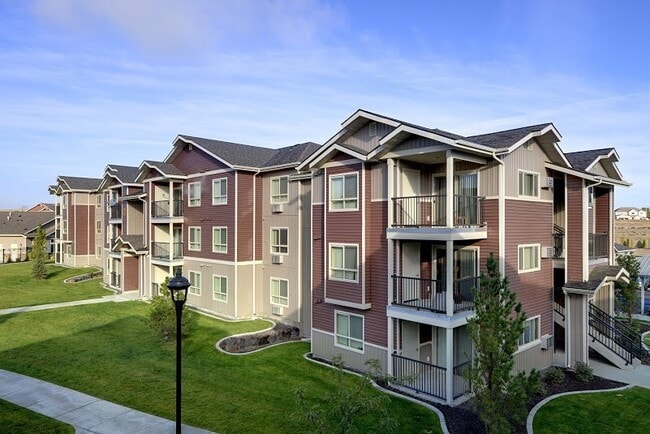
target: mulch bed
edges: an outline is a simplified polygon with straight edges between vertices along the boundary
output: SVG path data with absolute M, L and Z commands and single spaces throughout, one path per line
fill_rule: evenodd
M 220 346 L 224 351 L 232 353 L 246 353 L 269 346 L 274 344 L 292 341 L 296 341 L 300 340 L 299 328 L 281 323 L 277 323 L 273 329 L 251 334 L 229 337 L 220 342 Z
M 565 381 L 561 384 L 554 384 L 544 379 L 545 393 L 534 397 L 527 403 L 527 408 L 529 412 L 534 406 L 545 398 L 562 392 L 611 389 L 624 386 L 627 384 L 594 376 L 592 380 L 588 382 L 583 382 L 577 379 L 574 372 L 569 370 L 564 370 L 565 374 Z M 483 425 L 470 400 L 457 407 L 451 407 L 443 405 L 433 404 L 444 414 L 449 432 L 452 434 L 481 434 L 485 433 Z M 518 433 L 526 433 L 525 421 L 515 432 Z

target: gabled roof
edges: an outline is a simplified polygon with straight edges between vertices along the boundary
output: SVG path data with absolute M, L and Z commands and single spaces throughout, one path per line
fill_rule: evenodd
M 496 149 L 508 148 L 514 145 L 532 133 L 541 131 L 548 127 L 554 125 L 551 123 L 545 123 L 512 129 L 465 137 L 466 140 Z
M 588 281 L 582 282 L 567 282 L 562 288 L 568 292 L 581 293 L 592 293 L 604 285 L 605 283 L 619 281 L 628 282 L 629 274 L 625 268 L 615 265 L 596 265 L 590 272 Z
M 598 149 L 566 153 L 567 158 L 573 167 L 580 170 L 587 171 L 601 158 L 610 156 L 616 150 L 613 148 L 601 148 L 603 149 Z
M 143 235 L 120 235 L 115 239 L 114 247 L 118 245 L 125 245 L 130 247 L 134 251 L 138 252 L 146 250 L 145 244 L 144 243 L 144 239 Z
M 137 183 L 143 182 L 146 176 L 150 170 L 156 170 L 162 175 L 166 177 L 183 178 L 186 176 L 182 171 L 172 164 L 168 163 L 149 160 L 144 160 L 141 164 L 138 169 L 139 169 L 139 173 L 135 181 Z
M 615 209 L 615 212 L 628 212 L 634 210 L 639 211 L 639 208 L 633 207 L 621 207 Z
M 308 142 L 299 144 L 291 146 L 277 149 L 273 156 L 265 162 L 263 168 L 267 168 L 290 165 L 297 165 L 314 152 L 314 151 L 321 146 L 312 142 Z
M 102 180 L 101 178 L 88 178 L 84 177 L 62 176 L 58 176 L 57 180 L 59 184 L 63 186 L 63 191 L 85 191 L 92 192 L 97 190 Z
M 8 212 L 0 212 L 0 234 L 5 235 L 23 235 L 35 229 L 40 225 L 43 226 L 55 219 L 55 213 L 47 211 L 38 212 L 10 211 Z
M 111 175 L 118 179 L 122 184 L 130 184 L 135 183 L 138 175 L 140 171 L 138 167 L 134 166 L 127 166 L 121 165 L 109 164 L 106 168 L 106 173 Z

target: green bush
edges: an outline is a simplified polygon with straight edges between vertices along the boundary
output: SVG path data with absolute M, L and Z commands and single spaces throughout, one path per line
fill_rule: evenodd
M 556 367 L 549 367 L 544 373 L 544 378 L 550 383 L 558 385 L 564 383 L 565 379 L 565 374 L 563 370 Z
M 161 286 L 159 295 L 153 297 L 145 321 L 161 338 L 164 342 L 176 340 L 176 317 L 175 306 L 172 300 L 167 285 L 170 278 L 166 278 L 165 282 Z M 181 320 L 181 333 L 182 337 L 186 337 L 197 322 L 196 313 L 184 308 Z
M 577 362 L 575 367 L 575 371 L 576 377 L 579 381 L 586 382 L 593 380 L 593 369 L 583 362 Z

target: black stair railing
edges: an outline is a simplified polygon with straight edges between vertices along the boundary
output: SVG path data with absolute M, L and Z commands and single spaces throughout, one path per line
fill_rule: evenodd
M 593 339 L 597 340 L 626 361 L 626 363 L 631 363 L 633 357 L 643 357 L 647 356 L 647 352 L 643 346 L 640 334 L 621 321 L 615 318 L 591 303 L 589 305 L 589 331 L 590 335 Z

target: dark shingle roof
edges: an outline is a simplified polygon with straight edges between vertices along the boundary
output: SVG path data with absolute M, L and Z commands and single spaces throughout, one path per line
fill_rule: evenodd
M 139 173 L 139 168 L 134 166 L 125 166 L 121 165 L 109 164 L 108 166 L 114 171 L 110 172 L 117 177 L 122 183 L 134 183 Z
M 91 190 L 89 191 L 97 190 L 102 180 L 101 178 L 89 178 L 81 177 L 63 176 L 59 176 L 59 179 L 63 180 L 67 184 L 71 190 Z
M 603 148 L 601 149 L 597 149 L 584 151 L 565 153 L 566 158 L 574 168 L 584 171 L 599 157 L 608 154 L 614 150 L 613 148 Z
M 514 129 L 501 131 L 479 135 L 469 136 L 465 138 L 472 142 L 497 149 L 512 146 L 532 132 L 539 131 L 552 124 L 549 123 L 535 125 L 522 127 Z
M 582 282 L 567 282 L 563 287 L 568 288 L 582 290 L 594 291 L 601 286 L 607 277 L 616 277 L 621 272 L 622 268 L 621 266 L 611 265 L 598 265 L 591 270 L 588 281 Z
M 0 234 L 24 234 L 32 230 L 40 225 L 44 225 L 55 218 L 55 213 L 47 211 L 39 212 L 9 211 L 11 212 L 0 212 Z
M 308 142 L 278 149 L 277 149 L 272 157 L 264 163 L 263 167 L 271 167 L 284 165 L 301 162 L 321 146 L 312 142 Z
M 143 162 L 152 167 L 154 167 L 158 170 L 164 175 L 181 176 L 186 176 L 182 171 L 172 164 L 164 162 L 153 161 L 149 160 L 146 160 Z
M 121 235 L 117 238 L 122 241 L 123 244 L 130 244 L 132 248 L 136 251 L 140 251 L 145 250 L 144 239 L 143 235 Z

